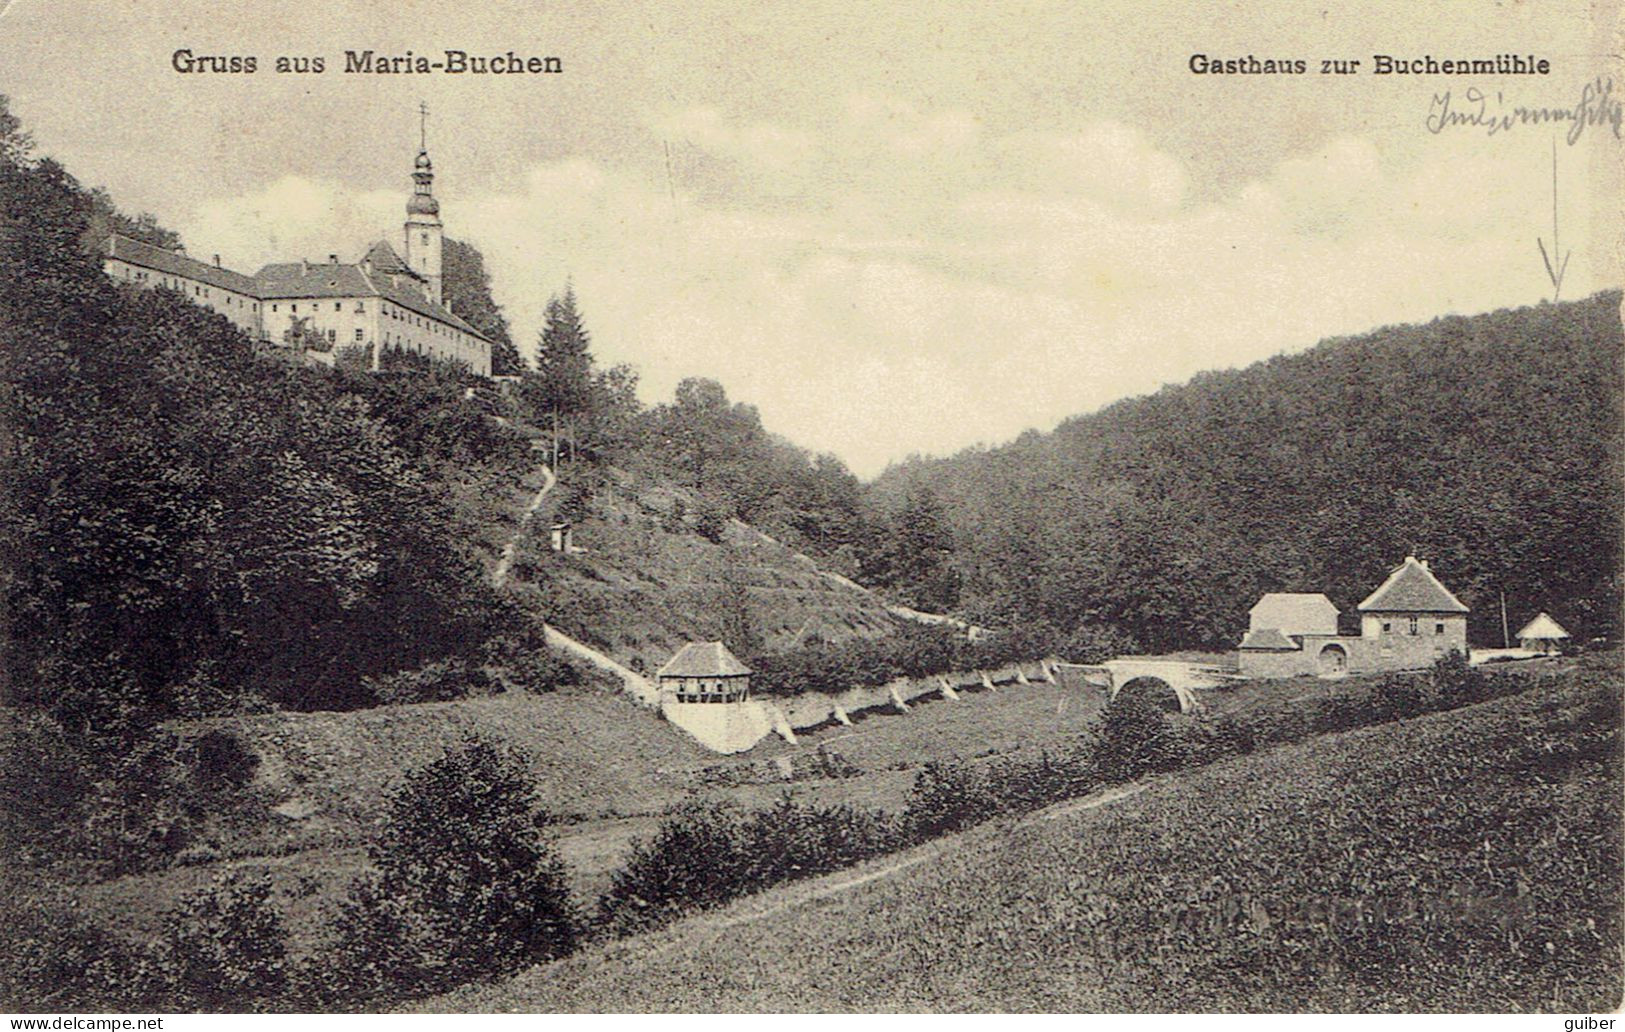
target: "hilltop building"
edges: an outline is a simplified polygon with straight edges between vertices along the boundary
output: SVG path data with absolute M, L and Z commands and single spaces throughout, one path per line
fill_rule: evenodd
M 1541 612 L 1518 632 L 1517 637 L 1523 649 L 1547 655 L 1557 654 L 1561 649 L 1561 642 L 1570 638 L 1569 633 L 1553 618 L 1545 612 Z
M 422 137 L 411 175 L 415 187 L 407 203 L 403 235 L 404 258 L 384 239 L 374 243 L 357 263 L 340 263 L 335 253 L 324 262 L 299 261 L 268 264 L 251 277 L 222 267 L 216 254 L 212 264 L 115 234 L 104 245 L 103 269 L 117 282 L 174 290 L 226 317 L 252 339 L 274 346 L 292 344 L 297 338 L 310 356 L 329 365 L 340 348 L 365 350 L 375 370 L 385 349 L 396 349 L 433 358 L 460 361 L 478 375 L 490 377 L 492 341 L 444 305 L 442 265 L 443 233 L 439 204 L 432 192 L 433 168 Z
M 1337 634 L 1337 609 L 1324 595 L 1268 594 L 1253 608 L 1249 629 L 1239 646 L 1239 671 L 1246 677 L 1287 677 L 1311 674 L 1330 677 L 1359 672 L 1411 669 L 1427 666 L 1452 650 L 1466 654 L 1466 615 L 1470 610 L 1435 577 L 1426 562 L 1411 556 L 1359 605 L 1361 632 L 1359 636 Z

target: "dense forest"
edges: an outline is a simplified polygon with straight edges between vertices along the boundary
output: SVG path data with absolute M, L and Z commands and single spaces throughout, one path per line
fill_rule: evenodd
M 866 490 L 870 511 L 899 514 L 922 507 L 952 530 L 946 563 L 961 613 L 990 626 L 1047 623 L 1064 629 L 1083 623 L 1125 631 L 1149 648 L 1234 647 L 1255 599 L 1265 591 L 1324 591 L 1347 615 L 1408 553 L 1422 557 L 1471 608 L 1470 640 L 1500 645 L 1502 592 L 1513 629 L 1542 609 L 1585 638 L 1616 633 L 1621 600 L 1622 466 L 1621 294 L 1613 290 L 1584 300 L 1387 328 L 1233 371 L 1217 372 L 1065 422 L 1049 435 L 1030 432 L 1009 445 L 938 459 L 915 458 L 890 468 Z

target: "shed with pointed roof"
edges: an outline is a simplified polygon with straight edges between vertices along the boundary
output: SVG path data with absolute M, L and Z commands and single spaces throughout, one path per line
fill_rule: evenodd
M 724 703 L 748 701 L 751 671 L 720 641 L 710 642 L 691 642 L 683 646 L 656 674 L 662 700 L 680 703 Z
M 1562 641 L 1570 638 L 1570 634 L 1553 618 L 1545 612 L 1541 612 L 1518 632 L 1517 637 L 1522 648 L 1549 655 L 1560 651 Z

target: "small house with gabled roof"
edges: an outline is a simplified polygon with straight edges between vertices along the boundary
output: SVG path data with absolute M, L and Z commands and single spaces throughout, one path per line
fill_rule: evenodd
M 1394 569 L 1385 581 L 1360 604 L 1362 638 L 1375 642 L 1378 650 L 1378 669 L 1399 669 L 1426 666 L 1453 649 L 1466 655 L 1466 619 L 1469 609 L 1435 577 L 1426 561 L 1409 555 L 1404 563 Z
M 1295 593 L 1273 592 L 1264 594 L 1250 611 L 1249 630 L 1273 629 L 1284 635 L 1321 634 L 1336 635 L 1339 610 L 1326 595 L 1319 593 Z
M 748 701 L 751 671 L 720 641 L 710 642 L 691 642 L 683 646 L 656 674 L 662 700 L 680 703 L 732 703 Z

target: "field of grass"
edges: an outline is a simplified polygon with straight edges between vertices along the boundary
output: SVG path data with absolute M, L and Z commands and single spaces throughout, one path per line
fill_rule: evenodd
M 1620 1006 L 1621 882 L 1620 676 L 1584 670 L 1537 681 L 1529 691 L 1472 707 L 1320 738 L 1148 782 L 1094 807 L 1074 800 L 1018 822 L 1001 822 L 838 874 L 772 890 L 646 936 L 601 946 L 494 986 L 474 987 L 428 1003 L 425 1009 L 490 1011 L 1149 1010 L 1336 1010 L 1599 1011 Z
M 529 758 L 542 802 L 556 817 L 571 820 L 650 813 L 681 797 L 690 773 L 715 758 L 687 736 L 629 701 L 606 690 L 583 688 L 536 695 L 516 692 L 451 702 L 379 707 L 355 712 L 275 713 L 218 721 L 241 737 L 261 759 L 253 789 L 273 809 L 255 838 L 235 844 L 235 851 L 267 852 L 299 844 L 330 845 L 359 838 L 379 815 L 386 797 L 407 771 L 429 763 L 473 734 L 520 748 Z
M 907 715 L 887 710 L 854 714 L 852 727 L 832 722 L 814 731 L 797 735 L 805 746 L 829 748 L 866 771 L 913 768 L 926 761 L 1062 748 L 1074 744 L 1104 703 L 1099 692 L 1082 693 L 1055 685 L 1036 683 L 1028 686 L 1008 685 L 993 691 L 964 689 L 956 701 L 930 696 L 911 704 Z
M 564 822 L 554 832 L 574 896 L 583 907 L 592 906 L 637 839 L 651 835 L 663 810 L 680 801 L 699 798 L 731 802 L 747 811 L 771 807 L 787 791 L 801 802 L 901 812 L 922 764 L 957 758 L 982 762 L 1073 748 L 1088 738 L 1101 697 L 1037 683 L 962 692 L 959 699 L 920 701 L 906 714 L 879 712 L 803 735 L 795 747 L 773 737 L 742 757 L 715 757 L 652 714 L 609 692 L 579 688 L 541 696 L 519 694 L 343 713 L 271 714 L 225 721 L 261 758 L 251 791 L 261 817 L 237 822 L 216 845 L 217 860 L 70 888 L 79 908 L 140 939 L 151 935 L 164 909 L 222 872 L 269 874 L 297 953 L 306 951 L 329 909 L 366 865 L 365 849 L 386 798 L 408 770 L 424 765 L 472 733 L 513 744 L 530 755 L 541 799 Z M 1212 712 L 1291 711 L 1307 696 L 1370 691 L 1369 678 L 1330 683 L 1313 679 L 1241 683 L 1203 695 Z M 819 750 L 835 755 L 853 777 L 802 777 Z M 18 889 L 28 895 L 55 894 L 62 887 L 25 878 Z M 798 774 L 793 784 L 781 780 L 776 763 L 795 760 Z

